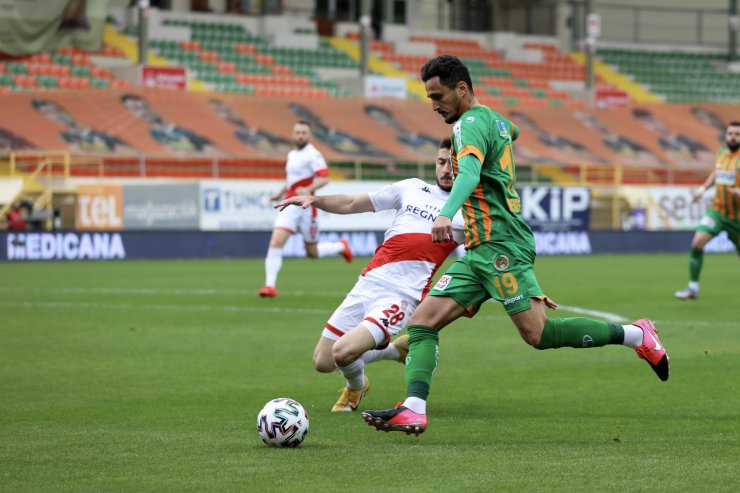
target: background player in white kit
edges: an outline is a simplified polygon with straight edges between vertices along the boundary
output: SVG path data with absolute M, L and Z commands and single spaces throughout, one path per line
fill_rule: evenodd
M 457 242 L 433 243 L 431 237 L 431 226 L 448 197 L 453 182 L 449 161 L 451 139 L 443 139 L 438 150 L 436 165 L 436 187 L 416 178 L 404 180 L 384 187 L 377 192 L 357 195 L 298 196 L 287 198 L 276 205 L 284 210 L 297 209 L 286 206 L 299 204 L 303 209 L 314 207 L 337 214 L 347 214 L 395 209 L 396 215 L 390 228 L 386 231 L 384 241 L 360 276 L 354 287 L 327 322 L 314 352 L 313 363 L 316 371 L 328 373 L 338 368 L 346 378 L 346 384 L 339 399 L 332 408 L 332 412 L 349 412 L 355 410 L 371 385 L 364 373 L 364 364 L 385 359 L 404 362 L 408 351 L 408 336 L 399 337 L 390 345 L 391 338 L 403 329 L 422 297 L 429 291 L 434 273 L 455 248 L 464 241 L 462 217 L 458 214 L 453 222 Z
M 273 297 L 277 296 L 276 285 L 277 276 L 282 265 L 283 248 L 288 239 L 295 233 L 302 233 L 307 256 L 313 258 L 342 255 L 347 262 L 351 262 L 353 256 L 347 240 L 341 239 L 335 242 L 319 242 L 319 229 L 315 207 L 289 208 L 280 211 L 275 222 L 265 261 L 266 283 L 258 292 L 261 297 Z M 292 135 L 293 142 L 296 148 L 288 153 L 286 168 L 286 182 L 282 189 L 271 197 L 273 201 L 296 196 L 312 195 L 318 189 L 329 183 L 329 177 L 327 164 L 323 156 L 310 142 L 312 128 L 310 122 L 302 120 L 294 124 Z

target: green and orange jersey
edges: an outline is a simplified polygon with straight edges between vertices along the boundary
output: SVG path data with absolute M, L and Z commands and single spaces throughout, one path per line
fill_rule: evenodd
M 453 175 L 458 176 L 458 160 L 470 154 L 474 155 L 481 163 L 480 181 L 473 192 L 463 203 L 462 214 L 465 221 L 466 248 L 470 249 L 485 242 L 512 242 L 535 251 L 534 237 L 531 229 L 521 216 L 521 201 L 514 187 L 516 178 L 512 147 L 512 143 L 519 135 L 519 128 L 503 116 L 483 105 L 476 105 L 464 113 L 453 126 L 451 159 Z
M 716 170 L 715 179 L 716 193 L 712 204 L 712 208 L 732 220 L 736 221 L 740 221 L 740 197 L 732 194 L 730 188 L 740 188 L 740 149 L 733 153 L 726 147 L 724 147 L 716 153 Z

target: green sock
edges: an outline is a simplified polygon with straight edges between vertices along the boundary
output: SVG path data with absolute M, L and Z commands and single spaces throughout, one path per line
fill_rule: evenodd
M 437 331 L 423 325 L 413 325 L 408 327 L 409 339 L 409 351 L 405 367 L 406 373 L 407 397 L 417 397 L 426 400 L 428 395 L 433 374 L 437 366 L 439 354 L 439 336 Z
M 624 340 L 624 330 L 621 326 L 581 317 L 547 320 L 542 334 L 540 343 L 537 349 L 545 349 L 566 347 L 583 348 L 603 346 L 609 344 L 622 344 Z
M 704 253 L 702 249 L 692 248 L 690 254 L 689 268 L 690 278 L 691 282 L 698 282 L 701 269 L 702 269 L 703 259 L 703 255 Z

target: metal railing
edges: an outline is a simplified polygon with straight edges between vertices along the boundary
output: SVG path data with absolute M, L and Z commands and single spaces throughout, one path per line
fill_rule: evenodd
M 64 151 L 54 152 L 17 152 L 0 158 L 0 162 L 10 175 L 23 178 L 25 184 L 38 184 L 34 194 L 34 210 L 45 210 L 48 229 L 52 216 L 54 187 L 61 188 L 53 179 L 83 177 L 103 179 L 160 177 L 169 178 L 210 179 L 248 178 L 253 179 L 284 179 L 284 162 L 228 158 L 183 158 L 140 156 L 121 157 L 81 156 Z M 630 185 L 698 185 L 705 180 L 708 170 L 656 167 L 651 168 L 583 163 L 564 166 L 544 164 L 517 164 L 517 180 L 519 184 L 546 185 L 577 185 L 591 187 L 597 199 L 593 211 L 595 217 L 600 217 L 601 221 L 594 220 L 593 224 L 603 228 L 619 229 L 626 205 L 619 187 Z M 401 162 L 352 160 L 332 162 L 330 166 L 332 180 L 364 180 L 395 181 L 416 177 L 431 183 L 435 181 L 436 166 L 429 162 Z M 0 206 L 0 217 L 4 217 L 13 201 Z M 26 191 L 23 195 L 28 198 L 31 194 Z M 46 188 L 38 189 L 39 182 Z M 60 185 L 65 191 L 68 186 Z
M 126 156 L 97 156 L 79 155 L 66 151 L 47 152 L 19 151 L 6 156 L 10 176 L 27 176 L 53 178 L 88 177 L 95 178 L 147 178 L 151 177 L 209 179 L 285 179 L 285 161 L 241 158 L 208 157 Z M 596 185 L 648 184 L 697 184 L 703 182 L 708 171 L 669 167 L 641 167 L 583 163 L 564 166 L 544 163 L 517 163 L 517 180 L 521 183 L 546 183 Z M 334 161 L 329 164 L 332 178 L 338 180 L 370 180 L 393 181 L 414 177 L 429 181 L 435 181 L 435 164 L 429 161 L 408 162 L 357 159 L 349 161 Z

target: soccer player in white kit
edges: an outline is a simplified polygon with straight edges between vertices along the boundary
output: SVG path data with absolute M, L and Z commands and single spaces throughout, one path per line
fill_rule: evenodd
M 288 208 L 280 211 L 275 221 L 265 261 L 266 284 L 257 293 L 262 297 L 273 297 L 277 296 L 276 285 L 277 277 L 282 265 L 283 248 L 288 239 L 295 233 L 302 233 L 307 256 L 313 258 L 341 255 L 347 262 L 351 262 L 353 255 L 348 242 L 344 239 L 334 242 L 318 242 L 319 232 L 316 209 L 312 207 L 305 208 Z M 296 148 L 288 153 L 286 168 L 286 182 L 282 189 L 271 197 L 273 201 L 296 196 L 312 195 L 318 189 L 329 183 L 329 176 L 327 164 L 322 154 L 310 143 L 311 135 L 311 122 L 301 120 L 294 124 L 292 135 L 293 141 Z
M 364 373 L 364 364 L 386 359 L 404 362 L 408 351 L 408 336 L 399 337 L 391 344 L 392 337 L 403 329 L 419 302 L 430 289 L 434 273 L 456 247 L 464 241 L 462 217 L 458 214 L 452 222 L 457 241 L 432 243 L 431 226 L 448 197 L 453 182 L 449 160 L 451 139 L 443 139 L 437 154 L 436 167 L 436 186 L 415 178 L 404 180 L 384 187 L 377 192 L 357 195 L 298 196 L 287 198 L 276 205 L 284 210 L 295 209 L 286 206 L 299 204 L 304 210 L 313 207 L 337 214 L 347 214 L 395 209 L 396 215 L 390 228 L 386 231 L 384 241 L 360 276 L 354 287 L 326 323 L 313 355 L 313 365 L 318 372 L 329 373 L 338 368 L 346 379 L 346 384 L 339 399 L 332 408 L 332 412 L 350 412 L 355 410 L 371 385 Z

